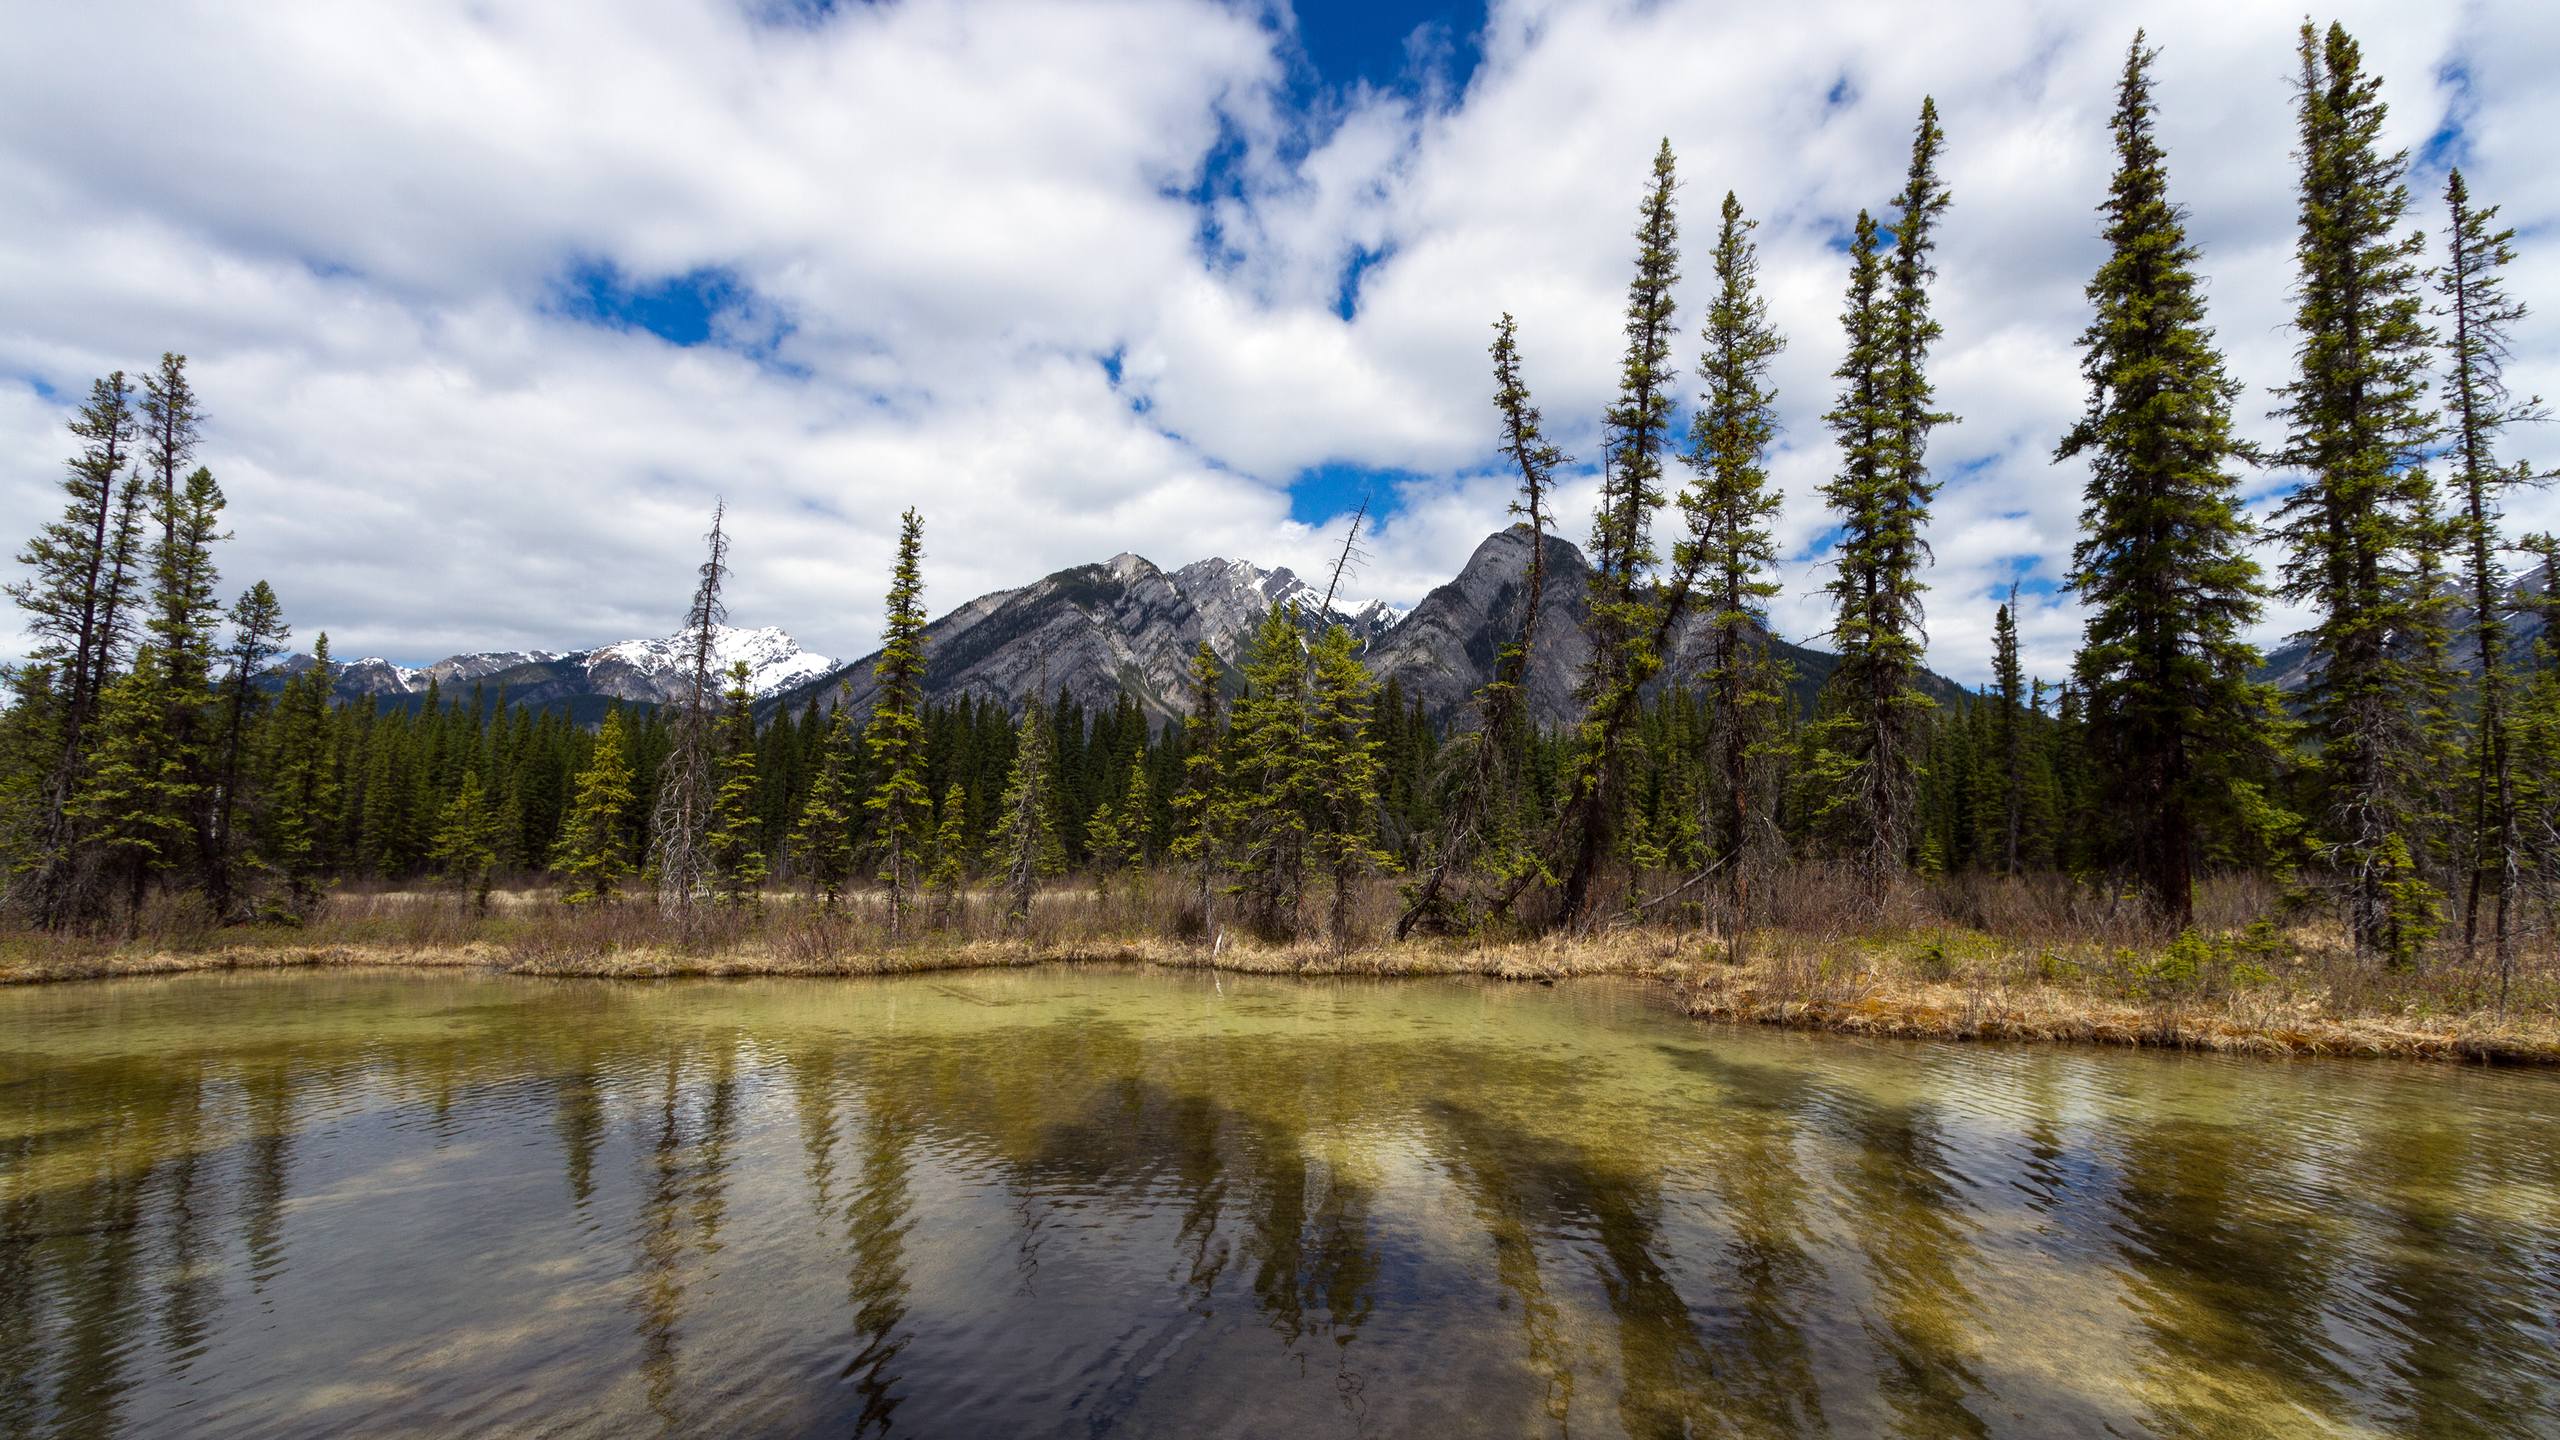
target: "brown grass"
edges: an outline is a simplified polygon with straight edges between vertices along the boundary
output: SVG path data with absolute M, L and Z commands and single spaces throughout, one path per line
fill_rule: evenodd
M 2495 975 L 2453 953 L 2413 972 L 2384 971 L 2347 953 L 2333 926 L 2284 918 L 2272 895 L 2244 880 L 2208 887 L 2194 936 L 2160 936 L 2118 897 L 2062 879 L 1969 879 L 1868 897 L 1843 877 L 1800 868 L 1768 886 L 1769 923 L 1745 934 L 1741 964 L 1707 917 L 1565 937 L 1385 942 L 1396 896 L 1385 884 L 1358 898 L 1358 932 L 1372 939 L 1338 955 L 1317 941 L 1273 942 L 1214 925 L 1198 940 L 1180 939 L 1173 887 L 1123 883 L 1108 894 L 1068 887 L 1044 893 L 1028 925 L 1009 925 L 995 896 L 975 895 L 949 923 L 888 943 L 881 897 L 864 895 L 833 916 L 794 896 L 773 895 L 756 913 L 707 915 L 683 935 L 642 901 L 572 911 L 535 892 L 503 894 L 484 917 L 442 892 L 346 891 L 307 926 L 212 928 L 179 911 L 153 918 L 141 940 L 0 934 L 0 984 L 303 965 L 469 967 L 523 974 L 641 979 L 683 976 L 859 976 L 1043 964 L 1109 963 L 1309 975 L 1474 976 L 1545 982 L 1584 976 L 1637 977 L 1664 985 L 1690 1015 L 1716 1020 L 1920 1039 L 2091 1043 L 2267 1054 L 2560 1064 L 2560 974 L 2545 957 L 2519 974 L 2505 1011 L 2494 1010 Z

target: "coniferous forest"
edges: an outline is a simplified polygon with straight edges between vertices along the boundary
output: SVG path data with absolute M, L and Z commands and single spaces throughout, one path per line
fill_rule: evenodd
M 2295 87 L 2292 369 L 2265 377 L 2281 442 L 2250 444 L 2209 306 L 2212 258 L 2192 239 L 2155 126 L 2152 49 L 2133 39 L 2112 104 L 2113 180 L 2092 202 L 2105 257 L 2087 282 L 2083 411 L 2052 443 L 2056 482 L 2082 485 L 2081 531 L 2065 582 L 2087 625 L 2069 674 L 2030 676 L 2019 659 L 2017 599 L 1931 591 L 1932 435 L 1950 423 L 1932 379 L 1938 226 L 1953 209 L 1936 106 L 1919 107 L 1902 187 L 1859 214 L 1846 246 L 1827 434 L 1829 551 L 1830 675 L 1806 688 L 1773 648 L 1775 356 L 1812 340 L 1773 328 L 1744 198 L 1683 210 L 1680 165 L 1666 140 L 1637 201 L 1618 384 L 1593 455 L 1563 454 L 1532 394 L 1538 343 L 1504 314 L 1492 327 L 1487 440 L 1518 479 L 1512 519 L 1543 538 L 1580 522 L 1554 509 L 1561 480 L 1597 470 L 1584 666 L 1572 724 L 1536 724 L 1523 685 L 1539 646 L 1544 545 L 1530 546 L 1522 623 L 1465 715 L 1446 721 L 1363 668 L 1351 635 L 1275 607 L 1235 665 L 1201 646 L 1181 721 L 1154 727 L 1134 700 L 1090 710 L 1057 687 L 1021 706 L 927 700 L 930 554 L 969 540 L 903 516 L 873 701 L 862 714 L 830 693 L 769 707 L 712 661 L 733 537 L 715 512 L 686 613 L 687 693 L 588 723 L 478 687 L 408 705 L 337 704 L 327 637 L 265 581 L 223 576 L 224 492 L 198 458 L 201 411 L 182 356 L 97 380 L 72 421 L 60 514 L 24 542 L 11 594 L 35 643 L 0 718 L 0 844 L 8 912 L 27 947 L 203 947 L 396 932 L 384 897 L 491 934 L 600 930 L 609 946 L 812 946 L 886 947 L 942 937 L 1057 939 L 1061 906 L 1134 944 L 1281 946 L 1302 962 L 1388 947 L 1629 941 L 1743 964 L 1798 956 L 1790 935 L 1874 933 L 1926 981 L 1977 974 L 1966 945 L 1994 945 L 2025 980 L 2104 982 L 2136 1001 L 2304 988 L 2496 1015 L 2552 1006 L 2560 907 L 2560 540 L 2506 524 L 2504 500 L 2547 479 L 2529 453 L 2541 402 L 2507 387 L 2501 369 L 2527 313 L 2506 288 L 2517 239 L 2456 169 L 2439 196 L 2411 193 L 2408 157 L 2382 146 L 2383 84 L 2344 29 L 2303 26 Z M 1993 682 L 1976 694 L 1932 697 L 1923 668 L 1932 609 L 1996 606 Z M 2279 690 L 2251 639 L 2275 599 L 2311 612 L 2299 682 Z M 2260 471 L 2293 482 L 2270 514 L 2252 515 L 2242 485 Z M 1703 315 L 1675 303 L 1684 272 L 1708 276 Z M 1705 626 L 1705 660 L 1675 664 L 1674 636 Z

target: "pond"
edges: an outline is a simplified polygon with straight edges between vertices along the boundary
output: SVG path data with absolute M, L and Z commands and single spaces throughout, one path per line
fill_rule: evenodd
M 1031 970 L 867 980 L 626 983 L 399 972 L 310 972 L 117 981 L 0 992 L 0 1433 L 46 1435 L 1415 1435 L 2560 1435 L 2560 1077 L 2539 1073 L 1862 1041 L 1690 1023 L 1633 985 L 1253 980 L 1191 973 Z

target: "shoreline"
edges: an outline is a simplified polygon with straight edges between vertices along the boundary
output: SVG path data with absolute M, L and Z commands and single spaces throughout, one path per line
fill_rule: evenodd
M 2296 996 L 2249 1004 L 2234 996 L 2142 1002 L 2042 984 L 2010 984 L 1980 976 L 1936 980 L 1891 973 L 1888 965 L 1848 969 L 1795 952 L 1773 952 L 1736 968 L 1707 950 L 1659 935 L 1618 935 L 1582 939 L 1470 945 L 1423 942 L 1363 948 L 1338 957 L 1314 948 L 1243 944 L 1208 947 L 1155 940 L 972 940 L 809 957 L 753 943 L 705 952 L 648 946 L 579 954 L 543 954 L 485 940 L 451 944 L 237 944 L 207 949 L 98 954 L 55 960 L 0 960 L 0 985 L 26 985 L 262 970 L 333 968 L 460 970 L 549 978 L 618 980 L 787 978 L 843 979 L 1042 966 L 1118 965 L 1304 978 L 1481 978 L 1529 984 L 1595 976 L 1637 979 L 1663 986 L 1674 1009 L 1691 1019 L 1869 1038 L 2104 1046 L 2292 1058 L 2362 1058 L 2487 1065 L 2560 1066 L 2560 1018 L 2541 1016 L 2332 1014 Z

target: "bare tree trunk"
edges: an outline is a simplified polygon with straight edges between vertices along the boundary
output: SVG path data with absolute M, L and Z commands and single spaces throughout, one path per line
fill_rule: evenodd
M 704 848 L 716 789 L 711 737 L 718 686 L 714 662 L 718 628 L 726 618 L 720 590 L 726 573 L 725 507 L 716 501 L 713 524 L 706 537 L 708 552 L 686 622 L 689 671 L 673 727 L 672 746 L 660 774 L 650 837 L 650 862 L 662 911 L 691 927 L 697 902 L 709 891 L 708 858 Z

